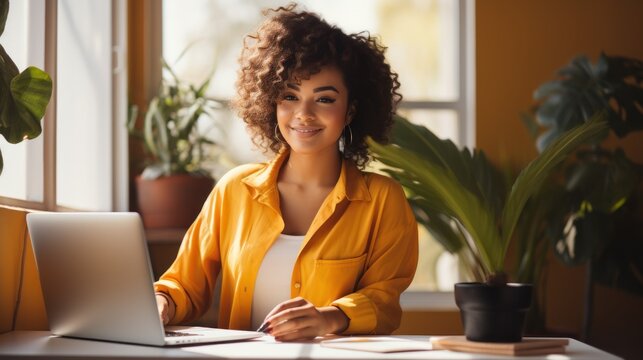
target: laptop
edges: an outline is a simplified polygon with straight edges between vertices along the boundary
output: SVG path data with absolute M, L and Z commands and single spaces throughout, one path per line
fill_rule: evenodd
M 255 331 L 244 331 L 201 327 L 171 326 L 164 327 L 157 308 L 153 286 L 153 277 L 142 223 L 138 213 L 31 213 L 27 215 L 27 223 L 33 246 L 51 332 L 55 335 L 70 337 L 132 343 L 158 346 L 236 341 L 255 338 L 264 335 Z

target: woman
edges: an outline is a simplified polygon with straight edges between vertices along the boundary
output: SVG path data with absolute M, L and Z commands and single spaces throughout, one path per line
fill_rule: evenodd
M 201 212 L 186 234 L 175 262 L 155 285 L 159 310 L 165 323 L 177 323 L 193 319 L 203 313 L 210 303 L 217 276 L 221 274 L 221 293 L 218 326 L 222 328 L 247 329 L 259 327 L 279 341 L 304 340 L 327 334 L 387 334 L 398 328 L 401 315 L 399 295 L 411 282 L 417 263 L 417 225 L 400 186 L 388 177 L 361 171 L 369 159 L 365 140 L 368 135 L 377 141 L 386 141 L 399 100 L 397 76 L 385 62 L 383 47 L 367 34 L 348 35 L 309 12 L 298 12 L 292 6 L 275 10 L 254 35 L 247 37 L 240 59 L 238 96 L 233 104 L 253 134 L 256 145 L 277 154 L 271 162 L 237 167 L 221 178 L 205 203 Z

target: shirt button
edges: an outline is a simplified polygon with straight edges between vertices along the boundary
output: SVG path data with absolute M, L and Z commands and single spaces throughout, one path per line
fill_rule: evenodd
M 294 284 L 294 287 L 297 289 L 299 289 L 301 286 L 302 285 L 298 282 Z

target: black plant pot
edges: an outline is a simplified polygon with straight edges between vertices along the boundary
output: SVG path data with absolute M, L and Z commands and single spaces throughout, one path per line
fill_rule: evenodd
M 490 285 L 482 283 L 457 283 L 454 290 L 456 303 L 460 310 L 466 338 L 471 341 L 488 342 L 521 342 L 525 320 L 525 316 L 530 306 L 532 297 L 532 285 L 511 283 L 503 285 Z

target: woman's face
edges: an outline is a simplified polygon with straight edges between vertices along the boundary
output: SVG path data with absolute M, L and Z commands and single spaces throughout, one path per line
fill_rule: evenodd
M 337 68 L 330 66 L 324 66 L 319 73 L 311 75 L 309 79 L 303 80 L 298 84 L 293 81 L 288 82 L 277 103 L 277 120 L 281 134 L 289 145 L 293 153 L 308 154 L 319 154 L 330 151 L 337 152 L 339 139 L 347 122 L 348 98 L 348 92 L 341 73 Z

